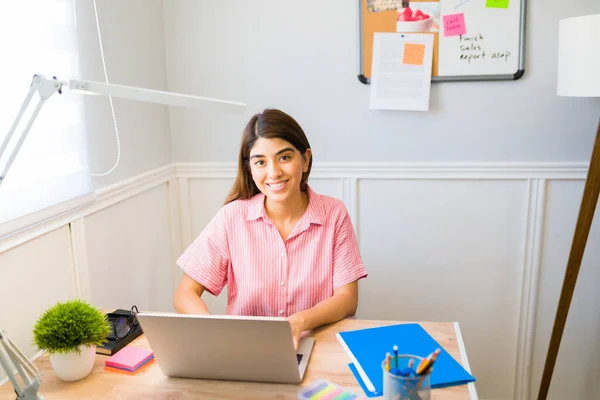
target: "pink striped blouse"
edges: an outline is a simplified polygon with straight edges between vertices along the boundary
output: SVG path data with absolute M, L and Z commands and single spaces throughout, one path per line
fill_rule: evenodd
M 267 215 L 264 205 L 265 196 L 261 193 L 247 200 L 237 200 L 222 207 L 202 232 L 178 259 L 177 263 L 185 273 L 205 287 L 213 295 L 218 296 L 224 286 L 228 284 L 228 297 L 227 314 L 261 316 L 288 316 L 312 307 L 333 295 L 333 290 L 367 276 L 359 251 L 349 214 L 341 200 L 318 194 L 308 187 L 309 203 L 306 211 L 284 242 L 276 227 Z

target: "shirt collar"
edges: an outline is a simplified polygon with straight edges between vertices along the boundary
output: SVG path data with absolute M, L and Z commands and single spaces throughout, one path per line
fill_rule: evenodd
M 309 203 L 306 211 L 304 216 L 307 223 L 313 223 L 321 225 L 325 225 L 326 218 L 323 201 L 320 195 L 314 191 L 307 184 L 307 190 L 309 197 Z
M 326 218 L 322 199 L 320 195 L 312 190 L 308 184 L 307 186 L 307 191 L 309 198 L 309 203 L 306 211 L 301 220 L 304 220 L 308 224 L 313 223 L 321 225 L 325 225 Z M 267 213 L 264 205 L 265 195 L 261 192 L 251 198 L 246 220 L 250 221 L 260 218 L 267 219 Z
M 246 220 L 250 221 L 255 220 L 262 217 L 263 219 L 267 216 L 264 204 L 265 195 L 261 192 L 258 193 L 251 198 L 248 210 L 248 214 Z

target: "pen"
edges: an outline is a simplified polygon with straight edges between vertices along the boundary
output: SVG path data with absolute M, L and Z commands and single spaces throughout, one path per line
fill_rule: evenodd
M 391 355 L 388 351 L 388 353 L 386 353 L 386 361 L 385 365 L 386 371 L 390 371 L 391 367 Z
M 441 351 L 442 350 L 438 348 L 428 356 L 420 362 L 417 368 L 416 372 L 419 376 L 420 375 L 425 373 L 430 369 L 437 358 Z
M 395 368 L 398 369 L 398 346 L 396 345 L 394 345 L 393 348 L 395 356 Z

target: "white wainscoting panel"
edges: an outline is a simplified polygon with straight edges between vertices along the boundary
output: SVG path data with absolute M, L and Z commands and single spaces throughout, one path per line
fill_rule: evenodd
M 174 177 L 167 182 L 168 194 L 168 213 L 170 229 L 170 240 L 172 261 L 172 265 L 175 266 L 175 262 L 181 253 L 183 249 L 181 214 L 182 207 L 180 199 L 180 181 Z M 172 268 L 172 284 L 173 294 L 179 282 L 180 276 L 175 268 Z
M 551 383 L 548 399 L 594 399 L 599 397 L 600 389 L 600 302 L 600 212 L 597 208 L 588 240 L 571 305 Z M 529 398 L 533 399 L 537 397 L 559 298 L 583 191 L 583 181 L 558 181 L 547 182 L 547 200 L 542 251 L 542 264 L 539 283 L 538 303 L 533 354 L 533 374 Z
M 471 366 L 481 380 L 477 383 L 478 393 L 494 393 L 505 399 L 512 397 L 516 355 L 520 286 L 523 264 L 523 222 L 525 218 L 527 199 L 527 181 L 455 180 L 400 180 L 359 180 L 359 201 L 360 250 L 370 276 L 361 284 L 359 318 L 373 319 L 448 321 L 459 321 L 466 342 Z
M 309 183 L 311 188 L 318 193 L 336 198 L 342 200 L 348 208 L 348 198 L 346 198 L 344 191 L 344 180 L 337 178 L 329 178 L 311 177 Z
M 213 179 L 190 179 L 188 184 L 189 202 L 190 213 L 189 217 L 191 224 L 191 236 L 185 246 L 186 248 L 195 239 L 223 205 L 231 187 L 233 179 L 219 178 Z
M 33 328 L 36 322 L 45 310 L 57 303 L 76 298 L 74 268 L 72 260 L 69 227 L 63 226 L 31 240 L 0 254 L 0 327 L 27 356 L 34 358 L 39 354 L 33 343 Z M 5 375 L 0 368 L 0 385 Z
M 85 217 L 85 244 L 87 251 L 91 298 L 95 305 L 108 308 L 126 308 L 136 304 L 140 310 L 173 311 L 173 261 L 169 215 L 169 193 L 166 181 L 132 197 Z
M 191 231 L 188 239 L 185 244 L 184 249 L 195 239 L 223 205 L 235 177 L 233 171 L 224 171 L 224 174 L 232 177 L 228 178 L 218 177 L 214 178 L 194 179 L 188 179 L 189 207 L 189 215 L 181 217 L 189 220 Z M 206 291 L 202 297 L 211 313 L 225 313 L 227 304 L 227 289 L 225 288 L 217 298 Z M 180 275 L 183 275 L 180 268 L 176 267 Z

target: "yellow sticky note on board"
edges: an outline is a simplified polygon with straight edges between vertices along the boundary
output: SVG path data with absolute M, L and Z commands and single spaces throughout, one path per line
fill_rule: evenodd
M 509 0 L 486 0 L 486 7 L 491 8 L 508 8 L 509 4 Z
M 405 43 L 404 46 L 403 56 L 402 63 L 405 64 L 419 65 L 423 65 L 424 58 L 425 52 L 425 44 Z

